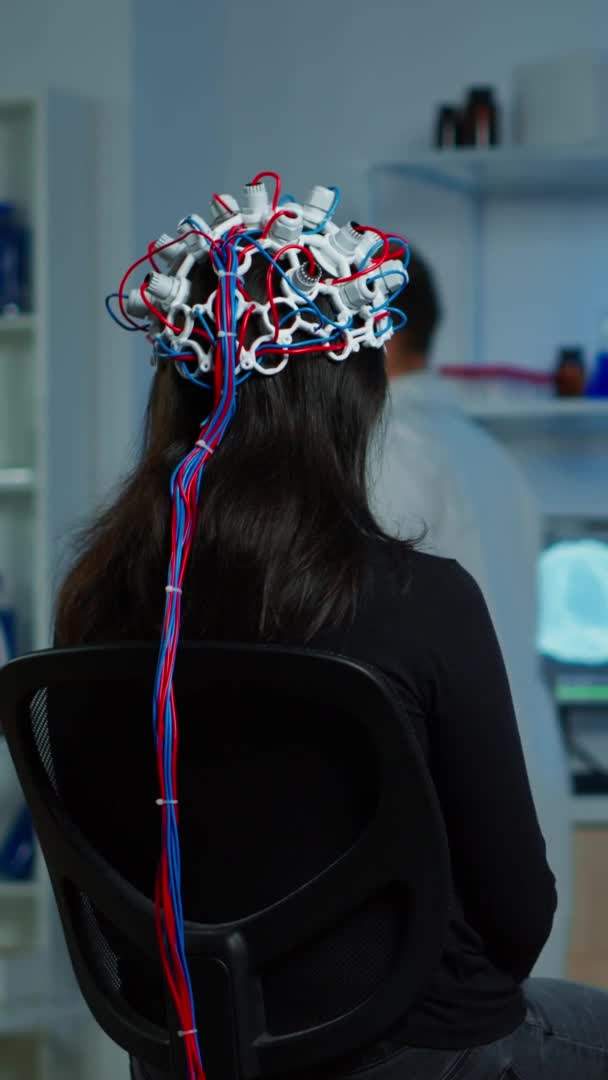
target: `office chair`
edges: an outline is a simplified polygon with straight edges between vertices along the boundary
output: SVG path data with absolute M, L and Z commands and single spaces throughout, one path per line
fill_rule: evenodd
M 180 730 L 180 812 L 201 823 L 194 869 L 183 856 L 186 952 L 192 980 L 202 1058 L 208 1080 L 248 1080 L 322 1066 L 345 1059 L 386 1033 L 425 989 L 439 961 L 445 936 L 449 885 L 448 851 L 441 812 L 417 740 L 390 687 L 377 671 L 344 657 L 297 648 L 215 643 L 183 643 L 174 672 Z M 47 864 L 75 974 L 91 1012 L 108 1035 L 134 1057 L 180 1080 L 187 1076 L 183 1047 L 162 972 L 154 924 L 153 875 L 160 829 L 155 786 L 151 708 L 157 647 L 131 643 L 44 651 L 14 660 L 0 671 L 0 718 Z M 284 860 L 283 844 L 298 855 L 280 895 L 267 891 L 264 878 Z M 372 943 L 340 953 L 340 927 L 369 926 L 373 922 Z M 333 955 L 341 1003 L 335 1016 L 319 1005 Z M 231 858 L 232 831 L 247 830 L 246 867 Z M 296 792 L 301 813 L 282 814 L 281 791 Z M 309 855 L 308 832 L 326 847 L 319 861 Z M 200 897 L 189 901 L 186 877 L 196 871 Z M 233 896 L 215 885 L 227 875 L 236 882 Z M 133 774 L 149 795 L 133 797 Z M 323 977 L 315 982 L 315 965 L 322 963 Z

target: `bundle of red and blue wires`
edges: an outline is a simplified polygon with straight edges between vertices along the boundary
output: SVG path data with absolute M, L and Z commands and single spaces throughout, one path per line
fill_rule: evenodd
M 235 412 L 237 386 L 247 375 L 236 377 L 253 305 L 247 308 L 238 327 L 239 294 L 250 302 L 239 272 L 239 261 L 249 252 L 256 250 L 268 260 L 267 289 L 275 329 L 274 340 L 262 343 L 255 354 L 261 359 L 266 353 L 287 352 L 294 355 L 339 349 L 339 339 L 345 326 L 320 311 L 317 305 L 300 293 L 307 309 L 318 317 L 320 325 L 328 325 L 328 336 L 297 341 L 287 346 L 277 341 L 282 322 L 273 299 L 273 274 L 287 277 L 278 260 L 289 247 L 297 247 L 311 263 L 311 252 L 301 244 L 289 244 L 273 255 L 260 244 L 275 217 L 290 210 L 278 208 L 281 181 L 274 173 L 255 176 L 253 185 L 269 174 L 276 182 L 272 216 L 264 230 L 248 230 L 241 225 L 230 228 L 221 240 L 204 236 L 209 245 L 209 257 L 218 278 L 214 312 L 215 335 L 205 318 L 198 316 L 199 327 L 195 330 L 214 351 L 212 386 L 198 371 L 191 372 L 187 362 L 197 360 L 193 352 L 173 350 L 159 337 L 160 355 L 175 359 L 185 377 L 213 391 L 212 411 L 202 425 L 196 445 L 176 468 L 171 478 L 172 513 L 171 530 L 171 552 L 166 589 L 166 602 L 154 692 L 153 717 L 162 820 L 161 852 L 155 888 L 156 924 L 162 962 L 184 1044 L 189 1080 L 206 1080 L 198 1036 L 193 990 L 186 957 L 181 882 L 178 781 L 178 730 L 173 681 L 180 634 L 182 592 L 197 521 L 201 482 L 210 457 L 220 444 Z M 151 260 L 158 249 L 151 244 L 146 255 L 131 266 L 121 282 L 118 298 L 126 329 L 149 330 L 131 319 L 124 308 L 124 288 L 129 275 L 144 261 Z M 389 241 L 402 238 L 378 232 L 382 255 L 354 272 L 352 278 L 374 271 L 382 276 L 381 264 L 389 257 Z M 180 332 L 147 297 L 145 282 L 140 293 L 152 316 L 175 334 Z
M 176 1011 L 192 1080 L 204 1080 L 192 989 L 185 952 L 180 859 L 177 769 L 178 747 L 178 730 L 173 687 L 173 680 L 180 631 L 182 590 L 196 525 L 201 481 L 209 457 L 219 445 L 230 422 L 236 404 L 235 353 L 236 272 L 237 259 L 233 244 L 224 245 L 221 253 L 212 251 L 211 259 L 221 261 L 217 300 L 217 325 L 226 327 L 216 346 L 214 376 L 214 400 L 211 414 L 202 426 L 198 443 L 174 471 L 171 481 L 172 506 L 171 555 L 167 581 L 166 605 L 155 687 L 154 722 L 162 814 L 162 841 L 156 888 L 157 929 L 165 973 Z

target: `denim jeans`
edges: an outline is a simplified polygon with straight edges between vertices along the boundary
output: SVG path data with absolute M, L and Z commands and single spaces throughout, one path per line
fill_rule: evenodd
M 335 1080 L 464 1080 L 608 1080 L 608 992 L 562 980 L 531 979 L 523 986 L 528 1006 L 525 1020 L 512 1034 L 494 1043 L 457 1051 L 407 1047 L 387 1051 L 381 1059 L 344 1074 Z M 169 1080 L 164 1075 L 135 1066 L 132 1080 Z

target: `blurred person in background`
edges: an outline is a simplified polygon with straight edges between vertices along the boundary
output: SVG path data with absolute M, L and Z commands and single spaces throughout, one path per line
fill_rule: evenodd
M 441 307 L 432 272 L 418 253 L 413 250 L 408 270 L 410 282 L 394 303 L 407 315 L 407 324 L 387 343 L 387 368 L 390 379 L 391 404 L 384 448 L 374 484 L 375 509 L 388 529 L 411 536 L 414 528 L 426 527 L 426 547 L 435 554 L 456 559 L 469 571 L 483 589 L 504 655 L 533 793 L 558 888 L 559 904 L 551 935 L 535 968 L 535 974 L 556 978 L 565 975 L 572 906 L 573 866 L 567 762 L 555 709 L 542 675 L 535 643 L 537 619 L 537 569 L 541 535 L 540 514 L 526 480 L 509 451 L 465 413 L 455 388 L 429 366 L 435 332 L 441 319 Z

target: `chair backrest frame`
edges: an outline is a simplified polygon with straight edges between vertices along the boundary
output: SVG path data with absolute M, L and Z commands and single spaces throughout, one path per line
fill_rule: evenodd
M 445 937 L 450 879 L 448 848 L 442 814 L 418 741 L 390 685 L 378 671 L 349 658 L 300 648 L 216 643 L 183 643 L 179 649 L 175 683 L 194 688 L 237 678 L 294 695 L 297 691 L 352 715 L 367 731 L 377 752 L 380 775 L 379 799 L 374 816 L 352 847 L 320 874 L 278 902 L 245 918 L 220 925 L 186 923 L 186 952 L 203 1027 L 199 1024 L 208 1076 L 245 1080 L 314 1065 L 349 1054 L 389 1028 L 424 988 L 438 964 Z M 130 1053 L 186 1079 L 183 1045 L 172 1022 L 165 1031 L 119 1006 L 98 981 L 82 950 L 67 894 L 74 884 L 93 898 L 96 906 L 143 950 L 157 949 L 152 900 L 137 891 L 90 845 L 63 808 L 34 749 L 28 710 L 34 694 L 39 688 L 107 679 L 153 685 L 158 650 L 149 644 L 125 643 L 40 652 L 14 661 L 0 672 L 0 718 L 47 862 L 76 976 L 90 1008 L 104 1030 Z M 397 962 L 391 976 L 370 997 L 344 1015 L 303 1031 L 274 1035 L 266 1031 L 257 972 L 275 958 L 331 926 L 379 890 L 393 882 L 407 890 L 410 902 Z

